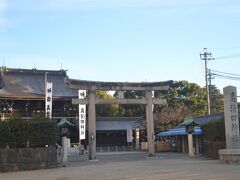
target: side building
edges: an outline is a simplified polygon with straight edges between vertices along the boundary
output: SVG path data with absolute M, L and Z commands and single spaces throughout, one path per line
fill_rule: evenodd
M 64 79 L 67 75 L 65 70 L 61 70 L 57 71 L 49 70 L 25 69 L 19 69 L 7 68 L 5 67 L 1 69 L 0 80 L 0 102 L 1 100 L 0 114 L 2 119 L 12 114 L 16 114 L 21 117 L 31 117 L 34 113 L 36 114 L 45 113 L 45 79 L 53 83 L 53 111 L 52 113 L 53 117 L 65 117 L 67 116 L 72 117 L 76 116 L 76 112 L 78 109 L 74 108 L 71 102 L 71 98 L 77 98 L 78 94 L 76 90 L 71 89 L 68 85 L 64 83 Z

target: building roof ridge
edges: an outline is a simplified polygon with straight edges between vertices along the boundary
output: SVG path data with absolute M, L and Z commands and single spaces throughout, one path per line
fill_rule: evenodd
M 46 70 L 34 68 L 30 69 L 15 68 L 11 68 L 4 66 L 2 67 L 1 68 L 1 72 L 6 73 L 32 73 L 43 74 L 47 73 L 52 74 L 61 74 L 65 76 L 66 76 L 66 74 L 67 70 L 62 69 L 58 70 Z

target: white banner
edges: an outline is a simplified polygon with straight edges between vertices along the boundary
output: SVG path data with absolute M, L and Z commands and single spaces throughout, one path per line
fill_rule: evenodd
M 155 91 L 152 91 L 152 97 L 153 99 L 155 95 L 154 92 Z M 154 111 L 154 103 L 152 106 L 152 111 Z
M 52 82 L 46 82 L 45 97 L 45 114 L 46 118 L 50 118 L 51 120 L 52 116 Z
M 128 143 L 132 142 L 133 136 L 132 129 L 127 129 L 127 141 Z
M 85 103 L 83 106 L 83 104 L 79 104 L 79 141 L 83 139 L 85 139 L 86 123 L 86 107 Z M 84 99 L 86 96 L 86 90 L 80 90 L 78 91 L 79 97 L 79 99 Z

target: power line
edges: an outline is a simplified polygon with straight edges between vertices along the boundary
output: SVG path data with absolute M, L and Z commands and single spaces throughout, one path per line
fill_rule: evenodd
M 215 77 L 221 78 L 224 79 L 233 80 L 240 81 L 240 77 L 235 77 L 223 75 L 218 74 L 214 73 L 210 74 Z
M 240 76 L 240 74 L 236 74 L 224 72 L 211 69 L 211 73 L 212 72 L 223 74 L 235 76 Z
M 229 73 L 220 71 L 212 70 L 211 69 L 211 73 L 209 69 L 209 76 L 212 77 L 216 77 L 224 79 L 233 80 L 235 80 L 240 81 L 240 75 L 238 74 Z

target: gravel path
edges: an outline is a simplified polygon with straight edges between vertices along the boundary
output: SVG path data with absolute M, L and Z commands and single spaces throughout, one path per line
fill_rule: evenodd
M 98 161 L 94 162 L 87 161 L 87 157 L 70 157 L 70 162 L 65 167 L 61 167 L 54 169 L 16 172 L 0 173 L 0 180 L 76 180 L 147 180 L 189 180 L 240 180 L 240 165 L 230 165 L 222 163 L 217 160 L 211 160 L 203 157 L 189 158 L 186 154 L 170 153 L 159 153 L 157 158 L 147 158 L 147 153 L 139 153 L 118 153 L 99 154 L 97 155 Z

